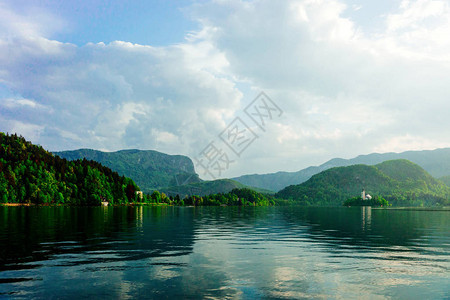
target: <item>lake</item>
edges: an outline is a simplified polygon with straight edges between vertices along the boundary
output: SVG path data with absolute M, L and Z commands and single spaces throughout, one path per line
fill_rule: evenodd
M 41 299 L 62 298 L 146 298 L 150 299 L 175 298 L 299 299 L 303 298 L 438 299 L 450 299 L 450 211 L 384 210 L 365 208 L 238 207 L 0 207 L 0 298 L 24 297 Z

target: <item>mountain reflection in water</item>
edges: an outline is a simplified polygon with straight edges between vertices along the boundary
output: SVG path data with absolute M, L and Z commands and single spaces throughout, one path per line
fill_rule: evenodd
M 375 210 L 368 208 L 218 207 L 0 207 L 0 296 L 44 298 L 112 297 L 117 298 L 271 298 L 356 298 L 360 297 L 416 299 L 449 297 L 450 211 Z

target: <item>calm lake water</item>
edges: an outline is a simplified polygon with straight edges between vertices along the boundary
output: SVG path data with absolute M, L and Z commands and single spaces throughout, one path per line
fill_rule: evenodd
M 49 299 L 54 298 L 181 298 L 296 299 L 301 298 L 450 299 L 450 211 L 378 210 L 367 208 L 209 207 L 108 207 L 86 208 L 60 207 L 0 207 L 0 298 L 20 297 Z

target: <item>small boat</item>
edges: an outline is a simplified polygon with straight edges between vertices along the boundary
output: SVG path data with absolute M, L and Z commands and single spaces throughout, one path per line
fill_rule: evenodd
M 109 204 L 109 202 L 107 201 L 103 201 L 101 202 L 102 206 L 108 206 Z

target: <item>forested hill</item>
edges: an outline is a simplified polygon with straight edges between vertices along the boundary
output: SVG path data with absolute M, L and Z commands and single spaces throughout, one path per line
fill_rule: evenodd
M 195 172 L 193 163 L 190 158 L 180 155 L 170 155 L 150 150 L 123 150 L 115 152 L 105 152 L 88 149 L 79 149 L 79 150 L 55 152 L 56 155 L 69 160 L 83 159 L 84 158 L 96 161 L 127 177 L 131 178 L 140 186 L 143 191 L 148 193 L 155 189 L 160 189 L 161 187 L 176 186 L 184 184 L 195 183 L 201 181 Z
M 450 148 L 442 148 L 442 149 L 415 151 L 410 151 L 399 153 L 385 153 L 381 154 L 375 153 L 360 156 L 350 159 L 344 159 L 338 158 L 332 159 L 319 166 L 312 166 L 296 172 L 280 172 L 268 174 L 257 174 L 240 176 L 232 179 L 246 185 L 268 189 L 274 191 L 278 191 L 287 186 L 297 184 L 303 183 L 314 175 L 331 168 L 355 165 L 357 164 L 374 165 L 390 160 L 402 159 L 406 159 L 419 165 L 437 179 L 443 176 L 450 176 Z
M 106 200 L 114 204 L 121 203 L 126 203 L 135 199 L 138 187 L 131 179 L 124 177 L 95 161 L 81 160 L 69 161 L 54 155 L 41 147 L 35 145 L 16 135 L 7 135 L 0 132 L 0 203 L 31 203 L 40 204 L 61 203 L 76 205 L 100 205 L 102 201 Z
M 345 167 L 338 167 L 327 170 L 313 176 L 307 181 L 298 185 L 292 185 L 278 192 L 275 196 L 285 199 L 290 199 L 301 204 L 340 206 L 346 199 L 360 195 L 362 189 L 373 196 L 381 196 L 385 198 L 394 205 L 400 206 L 441 205 L 450 205 L 450 188 L 440 181 L 435 179 L 419 166 L 407 160 L 391 160 L 374 166 L 362 165 L 357 165 Z
M 204 181 L 196 183 L 174 186 L 169 187 L 160 189 L 160 191 L 170 196 L 178 195 L 182 197 L 195 195 L 199 196 L 203 196 L 215 194 L 220 193 L 227 193 L 233 190 L 238 189 L 249 189 L 259 193 L 268 194 L 272 194 L 274 193 L 267 190 L 252 187 L 248 187 L 236 181 L 229 179 L 217 179 L 219 180 L 208 181 Z

